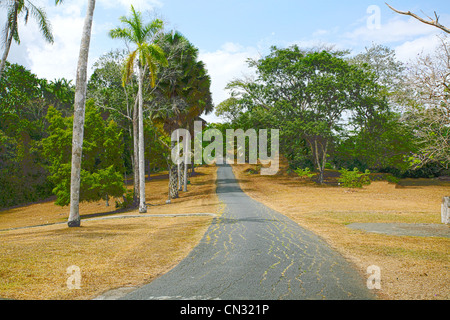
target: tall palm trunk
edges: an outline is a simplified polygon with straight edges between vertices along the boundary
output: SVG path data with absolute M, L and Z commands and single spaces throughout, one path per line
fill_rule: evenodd
M 73 130 L 72 151 L 71 183 L 70 198 L 70 213 L 68 223 L 68 227 L 80 227 L 79 203 L 80 195 L 80 180 L 81 170 L 82 150 L 84 130 L 85 110 L 87 83 L 87 68 L 90 42 L 93 17 L 95 6 L 95 0 L 89 0 L 84 24 L 77 69 L 76 86 L 74 108 Z
M 14 19 L 11 29 L 7 30 L 7 39 L 5 44 L 5 48 L 0 65 L 0 80 L 2 77 L 3 71 L 5 67 L 6 63 L 6 60 L 8 56 L 12 41 L 13 37 L 14 29 L 16 29 L 17 21 L 17 19 Z M 14 8 L 14 16 L 17 17 L 18 4 L 15 1 Z
M 178 180 L 179 184 L 178 186 L 178 190 L 181 191 L 183 190 L 184 182 L 184 171 L 185 167 L 184 162 L 183 160 L 178 166 Z
M 138 117 L 138 110 L 139 96 L 138 96 L 135 103 L 133 111 L 133 121 L 132 119 L 133 127 L 133 146 L 134 144 L 133 153 L 133 163 L 134 185 L 133 204 L 136 208 L 139 204 L 139 179 L 139 139 L 138 137 L 139 133 L 138 122 L 139 124 Z
M 186 192 L 187 192 L 188 172 L 188 163 L 190 155 L 190 151 L 191 147 L 190 139 L 187 139 L 187 136 L 184 145 L 184 170 L 183 187 L 183 191 Z M 189 122 L 187 125 L 187 130 L 190 134 Z
M 169 177 L 169 191 L 170 199 L 175 199 L 179 197 L 178 186 L 178 172 L 177 165 L 173 164 L 170 166 Z
M 178 188 L 178 165 L 173 163 L 169 156 L 168 162 L 169 170 L 169 200 L 171 199 L 175 199 L 179 197 Z M 175 142 L 173 140 L 171 143 L 171 150 L 173 150 L 175 146 Z
M 141 213 L 147 213 L 147 208 L 145 202 L 145 162 L 144 135 L 143 112 L 143 71 L 140 62 L 138 67 L 139 89 L 139 107 L 138 111 L 139 127 L 139 156 L 138 154 L 139 162 L 139 190 L 140 188 L 139 211 Z
M 178 186 L 177 184 L 178 191 L 181 191 L 182 189 L 182 176 L 183 178 L 182 171 L 182 165 L 184 169 L 183 163 L 177 163 L 177 180 Z M 180 138 L 179 131 L 177 131 L 177 142 L 179 145 L 180 141 Z M 179 151 L 179 146 L 178 149 L 178 154 L 180 150 Z

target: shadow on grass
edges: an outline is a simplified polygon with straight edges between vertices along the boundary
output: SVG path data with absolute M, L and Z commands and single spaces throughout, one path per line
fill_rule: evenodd
M 413 187 L 432 186 L 445 186 L 450 187 L 450 183 L 449 181 L 441 180 L 436 178 L 434 179 L 402 179 L 398 184 L 403 187 Z
M 129 208 L 123 208 L 117 209 L 113 211 L 99 213 L 87 214 L 81 214 L 80 216 L 81 220 L 86 219 L 94 218 L 112 215 L 121 214 L 133 211 L 138 209 L 138 207 L 133 207 Z

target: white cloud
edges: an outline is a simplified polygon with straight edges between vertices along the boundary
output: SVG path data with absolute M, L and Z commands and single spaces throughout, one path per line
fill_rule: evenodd
M 163 5 L 161 1 L 157 0 L 103 0 L 99 0 L 99 3 L 106 8 L 114 8 L 118 6 L 118 5 L 127 10 L 131 9 L 131 5 L 134 5 L 133 6 L 136 10 L 141 11 L 151 10 L 155 8 L 159 8 Z
M 41 40 L 38 33 L 34 41 L 27 43 L 26 48 L 31 65 L 31 70 L 39 76 L 51 80 L 64 77 L 70 79 L 75 79 L 76 75 L 76 69 L 78 58 L 81 39 L 81 35 L 84 21 L 84 17 L 80 17 L 78 12 L 73 12 L 72 16 L 58 16 L 52 19 L 54 40 L 54 44 L 48 44 Z
M 317 30 L 312 34 L 314 37 L 319 36 L 325 35 L 329 33 L 329 31 L 323 29 L 319 29 Z
M 407 19 L 396 17 L 386 22 L 385 24 L 381 24 L 379 28 L 368 28 L 366 24 L 357 28 L 352 31 L 348 32 L 343 35 L 343 40 L 354 44 L 363 41 L 363 42 L 388 43 L 392 43 L 400 41 L 410 40 L 421 36 L 425 36 L 436 33 L 436 28 L 424 24 L 411 17 Z
M 247 48 L 235 43 L 227 42 L 220 49 L 213 52 L 200 52 L 199 59 L 205 63 L 208 73 L 211 77 L 212 81 L 211 88 L 214 104 L 217 105 L 229 97 L 229 93 L 224 89 L 228 83 L 236 78 L 242 77 L 251 73 L 252 71 L 248 68 L 247 59 L 250 58 L 257 58 L 260 56 L 256 48 L 248 47 Z M 208 121 L 216 122 L 220 121 L 217 117 L 211 115 L 204 118 Z
M 228 98 L 229 96 L 224 87 L 231 81 L 237 77 L 243 76 L 251 72 L 246 61 L 249 58 L 255 58 L 260 56 L 255 48 L 244 48 L 238 44 L 230 43 L 225 43 L 220 50 L 212 52 L 201 52 L 199 57 L 206 65 L 208 72 L 212 79 L 212 91 L 215 104 L 217 104 Z
M 410 60 L 415 60 L 419 55 L 423 54 L 425 55 L 433 53 L 439 43 L 439 39 L 435 34 L 427 36 L 418 38 L 411 41 L 407 41 L 400 45 L 395 48 L 396 55 L 399 60 L 403 62 L 410 62 Z

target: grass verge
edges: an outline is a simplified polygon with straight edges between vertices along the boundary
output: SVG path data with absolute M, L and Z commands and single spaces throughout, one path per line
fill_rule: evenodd
M 111 289 L 128 286 L 133 287 L 142 285 L 167 272 L 182 260 L 199 242 L 212 221 L 212 217 L 159 217 L 89 221 L 85 218 L 118 214 L 114 207 L 106 207 L 104 202 L 82 204 L 80 210 L 82 217 L 82 228 L 68 228 L 66 224 L 53 225 L 4 231 L 0 231 L 0 298 L 40 300 L 91 299 Z M 147 200 L 150 204 L 148 214 L 201 213 L 217 213 L 219 205 L 215 190 L 216 167 L 199 167 L 196 176 L 192 178 L 187 192 L 180 192 L 180 198 L 172 200 L 172 204 L 166 205 L 168 181 L 165 177 L 154 177 L 146 184 Z M 69 209 L 58 207 L 50 202 L 46 202 L 0 212 L 0 230 L 66 221 Z M 80 289 L 70 289 L 67 283 L 71 275 L 66 272 L 70 266 L 80 267 L 81 279 Z M 121 215 L 136 215 L 138 211 L 120 212 Z

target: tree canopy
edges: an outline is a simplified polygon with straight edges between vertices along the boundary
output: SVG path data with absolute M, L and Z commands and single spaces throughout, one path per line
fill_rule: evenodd
M 445 83 L 441 87 L 441 94 L 434 90 L 435 97 L 419 86 L 418 79 L 444 79 L 430 75 L 423 77 L 426 68 L 428 73 L 438 74 L 437 69 L 444 74 L 449 70 L 447 65 L 438 65 L 436 58 L 429 57 L 416 64 L 416 68 L 408 68 L 396 59 L 394 51 L 385 46 L 375 45 L 356 55 L 349 57 L 347 52 L 317 49 L 304 49 L 295 45 L 287 48 L 272 47 L 271 53 L 257 60 L 248 59 L 248 65 L 256 71 L 253 78 L 235 79 L 227 85 L 231 97 L 218 105 L 216 114 L 222 116 L 235 128 L 275 128 L 280 130 L 280 151 L 288 160 L 292 169 L 303 168 L 314 168 L 318 173 L 318 182 L 322 182 L 325 168 L 347 168 L 351 170 L 356 166 L 362 170 L 368 169 L 380 172 L 390 172 L 399 176 L 411 174 L 419 169 L 418 158 L 428 155 L 431 164 L 448 167 L 446 158 L 449 152 L 443 141 L 448 142 L 448 127 L 444 124 L 449 118 L 445 113 L 446 92 Z M 422 119 L 422 126 L 427 123 L 420 115 L 428 114 L 428 119 L 440 119 L 445 122 L 439 126 L 436 121 L 422 131 L 412 119 Z M 406 76 L 406 70 L 415 70 L 416 78 L 412 75 Z M 433 101 L 418 100 L 417 93 L 421 98 L 430 97 Z M 412 102 L 424 107 L 414 108 Z M 409 102 L 410 107 L 404 113 L 404 108 Z M 438 155 L 437 149 L 442 150 L 442 155 Z M 442 55 L 449 51 L 442 49 Z M 426 145 L 435 149 L 425 149 Z M 414 78 L 416 85 L 411 85 Z M 405 103 L 405 96 L 410 100 Z M 441 170 L 434 170 L 436 175 Z M 442 63 L 449 60 L 441 59 Z

